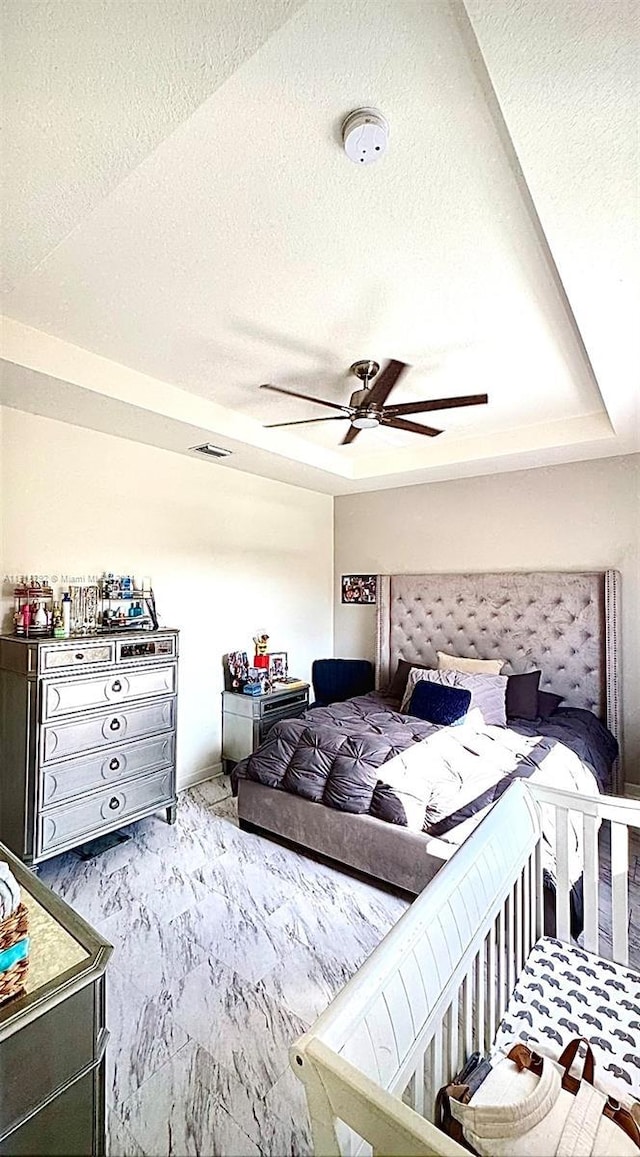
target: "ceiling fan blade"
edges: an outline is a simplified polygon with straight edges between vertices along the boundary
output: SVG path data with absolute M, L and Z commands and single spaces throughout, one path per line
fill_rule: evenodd
M 260 388 L 269 390 L 308 401 L 331 408 L 345 412 L 348 414 L 351 412 L 350 407 L 330 402 L 322 399 L 298 392 L 269 384 L 262 384 Z
M 390 416 L 433 411 L 484 404 L 488 402 L 488 394 L 460 396 L 419 402 L 411 402 L 385 407 L 385 414 Z
M 401 375 L 408 367 L 405 363 L 392 359 L 387 364 L 383 370 L 377 375 L 370 389 L 366 404 L 368 407 L 373 405 L 380 407 L 384 404 L 389 394 Z
M 385 426 L 390 427 L 408 432 L 426 435 L 432 437 L 437 436 L 444 431 L 403 419 L 401 418 L 389 417 L 384 415 L 380 423 Z
M 263 424 L 263 428 L 275 428 L 285 426 L 331 421 L 342 420 L 340 421 L 349 420 L 350 415 L 346 413 L 340 415 L 304 420 L 296 420 L 288 422 L 283 422 L 267 424 Z
M 355 427 L 351 425 L 345 436 L 340 444 L 345 445 L 350 444 L 357 436 L 361 432 L 360 428 Z

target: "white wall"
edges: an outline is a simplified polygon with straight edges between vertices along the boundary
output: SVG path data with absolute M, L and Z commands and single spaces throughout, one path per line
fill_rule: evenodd
M 346 573 L 402 573 L 557 569 L 580 570 L 615 568 L 622 572 L 622 669 L 626 776 L 629 782 L 640 783 L 640 454 L 527 471 L 337 497 L 335 501 L 335 552 L 336 584 L 335 655 L 373 657 L 375 645 L 375 609 L 340 605 L 339 576 Z
M 332 498 L 195 459 L 5 408 L 1 413 L 3 535 L 0 549 L 6 629 L 11 625 L 6 613 L 15 574 L 88 575 L 107 572 L 151 574 L 162 625 L 180 627 L 180 684 L 178 734 L 178 779 L 182 783 L 194 781 L 220 762 L 222 654 L 233 649 L 250 649 L 257 629 L 269 631 L 272 650 L 288 650 L 291 672 L 309 678 L 312 659 L 332 654 Z

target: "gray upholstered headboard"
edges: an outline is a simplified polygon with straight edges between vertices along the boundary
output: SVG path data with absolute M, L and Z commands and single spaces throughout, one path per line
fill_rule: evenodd
M 399 658 L 435 665 L 437 649 L 456 655 L 488 659 L 501 656 L 506 662 L 505 674 L 538 668 L 542 671 L 541 688 L 562 695 L 568 705 L 587 708 L 599 716 L 620 740 L 621 732 L 618 662 L 619 574 L 614 571 L 596 572 L 549 572 L 401 575 L 379 575 L 377 639 L 377 686 L 384 687 L 393 675 Z

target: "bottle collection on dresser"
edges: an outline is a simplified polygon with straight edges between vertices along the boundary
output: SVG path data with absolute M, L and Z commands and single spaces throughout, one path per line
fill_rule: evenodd
M 100 631 L 158 629 L 155 599 L 150 577 L 134 577 L 130 575 L 119 575 L 109 572 L 97 581 L 70 582 L 69 586 L 56 597 L 53 586 L 58 576 L 51 580 L 44 576 L 24 576 L 14 589 L 13 631 L 15 635 L 22 637 L 67 637 Z
M 175 778 L 178 634 L 177 630 L 129 630 L 67 638 L 0 636 L 0 840 L 25 862 L 32 865 L 165 808 L 168 822 L 175 821 L 176 797 Z

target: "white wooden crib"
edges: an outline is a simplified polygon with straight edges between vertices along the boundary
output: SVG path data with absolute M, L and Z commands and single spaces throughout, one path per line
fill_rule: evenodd
M 545 813 L 545 831 L 555 819 L 557 873 L 556 938 L 570 943 L 570 892 L 568 862 L 569 812 L 582 816 L 584 847 L 584 949 L 628 965 L 628 866 L 629 828 L 640 828 L 640 804 L 619 798 L 577 796 L 516 781 L 402 917 L 314 1025 L 290 1050 L 291 1066 L 305 1084 L 316 1156 L 367 1153 L 392 1155 L 463 1154 L 467 1151 L 437 1129 L 431 1120 L 437 1090 L 452 1078 L 473 1051 L 489 1052 L 515 983 L 532 948 L 543 932 L 542 809 Z M 611 821 L 611 939 L 600 930 L 600 894 L 599 829 L 602 821 Z

